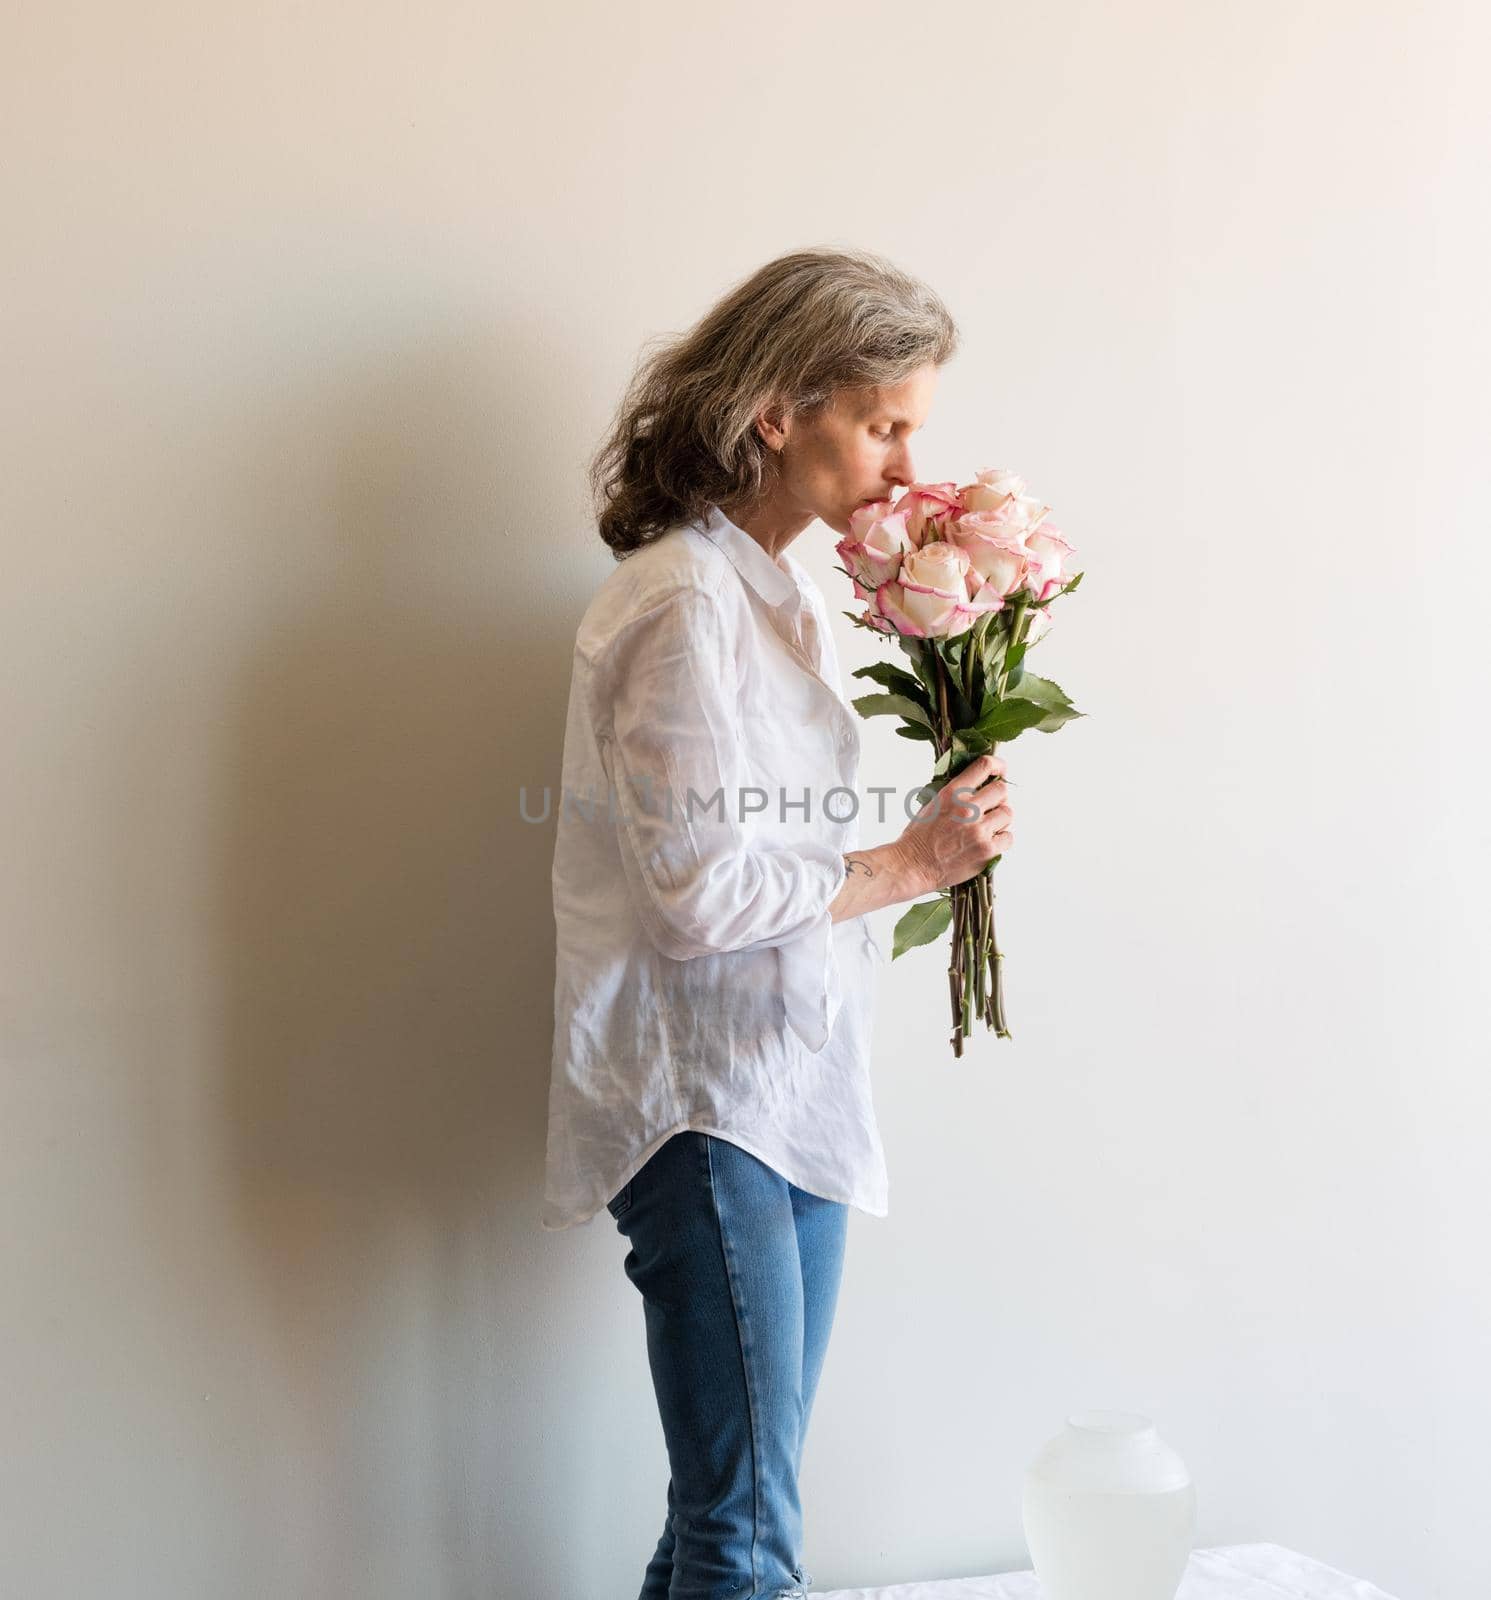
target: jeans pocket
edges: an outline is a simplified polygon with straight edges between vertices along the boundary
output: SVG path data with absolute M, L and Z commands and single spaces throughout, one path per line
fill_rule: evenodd
M 632 1195 L 632 1182 L 628 1181 L 616 1195 L 606 1203 L 606 1208 L 613 1218 L 618 1219 L 630 1207 Z

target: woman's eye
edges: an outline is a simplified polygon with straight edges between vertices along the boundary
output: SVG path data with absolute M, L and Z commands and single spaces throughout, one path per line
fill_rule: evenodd
M 890 438 L 891 434 L 890 430 L 871 429 L 873 436 L 882 440 Z

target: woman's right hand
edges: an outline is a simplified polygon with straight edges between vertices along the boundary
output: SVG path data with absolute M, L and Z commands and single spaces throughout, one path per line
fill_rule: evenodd
M 975 758 L 945 785 L 913 816 L 897 842 L 927 879 L 929 888 L 939 889 L 960 883 L 975 876 L 996 856 L 1006 853 L 1013 841 L 1011 808 L 1006 800 L 1005 759 L 991 752 Z

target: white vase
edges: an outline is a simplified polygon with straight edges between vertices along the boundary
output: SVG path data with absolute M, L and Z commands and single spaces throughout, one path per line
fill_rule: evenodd
M 1028 1467 L 1024 1480 L 1023 1525 L 1043 1600 L 1174 1600 L 1192 1549 L 1196 1518 L 1195 1490 L 1188 1470 L 1176 1451 L 1161 1441 L 1151 1418 L 1129 1412 L 1093 1411 L 1069 1415 L 1062 1431 L 1045 1445 Z

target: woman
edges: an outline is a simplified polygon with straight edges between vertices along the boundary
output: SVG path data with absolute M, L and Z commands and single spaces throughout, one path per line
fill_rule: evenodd
M 858 716 L 845 702 L 823 596 L 786 547 L 817 519 L 837 542 L 855 509 L 915 481 L 909 445 L 958 336 L 946 309 L 928 288 L 869 253 L 809 249 L 766 264 L 641 367 L 594 467 L 601 536 L 619 559 L 582 618 L 575 648 L 553 878 L 558 954 L 543 1227 L 568 1228 L 606 1208 L 630 1244 L 623 1268 L 642 1296 L 648 1354 L 671 1471 L 664 1530 L 646 1572 L 640 1600 L 802 1596 L 806 1588 L 798 1480 L 803 1442 L 836 1305 L 849 1207 L 886 1215 L 886 1175 L 870 1090 L 868 1049 L 879 952 L 865 914 L 967 879 L 1012 845 L 1001 758 L 983 757 L 960 776 L 969 805 L 928 803 L 892 841 L 858 849 Z

